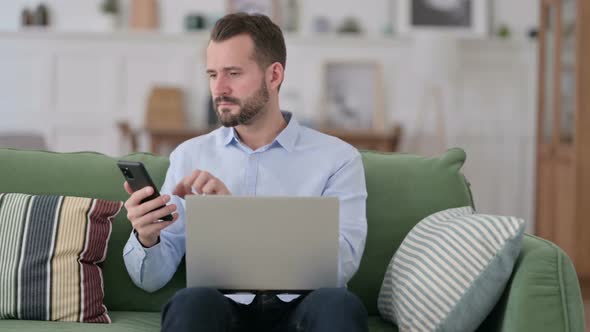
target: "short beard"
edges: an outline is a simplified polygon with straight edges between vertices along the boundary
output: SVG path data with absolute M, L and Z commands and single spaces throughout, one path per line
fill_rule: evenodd
M 246 125 L 251 124 L 258 115 L 262 113 L 269 101 L 269 93 L 265 82 L 263 81 L 259 90 L 257 90 L 253 96 L 245 99 L 243 103 L 237 98 L 226 96 L 220 96 L 215 99 L 215 105 L 218 110 L 218 104 L 222 102 L 228 102 L 236 104 L 240 107 L 238 115 L 231 115 L 231 109 L 223 108 L 217 112 L 220 123 L 225 127 L 234 127 L 240 125 Z

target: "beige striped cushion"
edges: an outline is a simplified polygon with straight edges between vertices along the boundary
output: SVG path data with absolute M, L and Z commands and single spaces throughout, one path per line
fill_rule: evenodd
M 378 308 L 384 319 L 397 323 L 399 331 L 474 331 L 490 312 L 501 295 L 513 268 L 514 263 L 520 251 L 525 222 L 519 218 L 479 214 L 475 214 L 471 207 L 461 207 L 438 212 L 420 221 L 408 234 L 393 257 L 387 269 L 378 299 Z
M 0 319 L 18 319 L 108 323 L 110 319 L 103 303 L 104 296 L 102 274 L 100 268 L 97 264 L 105 260 L 108 241 L 112 227 L 112 221 L 121 208 L 123 203 L 89 198 L 63 196 L 16 194 L 0 194 L 0 277 Z

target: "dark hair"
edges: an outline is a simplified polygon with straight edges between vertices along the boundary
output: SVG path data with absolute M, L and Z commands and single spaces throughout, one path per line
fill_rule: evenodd
M 286 63 L 286 48 L 284 38 L 281 29 L 267 16 L 260 14 L 233 13 L 225 16 L 218 20 L 212 30 L 210 37 L 211 41 L 219 42 L 224 41 L 238 35 L 247 34 L 251 37 L 254 43 L 254 59 L 261 68 L 265 68 L 275 62 L 280 62 L 285 69 Z

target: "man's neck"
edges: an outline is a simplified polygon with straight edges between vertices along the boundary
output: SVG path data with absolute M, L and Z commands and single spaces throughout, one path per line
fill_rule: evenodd
M 280 133 L 287 125 L 287 123 L 282 114 L 278 107 L 267 110 L 264 114 L 260 114 L 260 118 L 255 119 L 254 122 L 248 125 L 240 125 L 235 128 L 243 144 L 254 150 L 269 144 L 273 142 Z

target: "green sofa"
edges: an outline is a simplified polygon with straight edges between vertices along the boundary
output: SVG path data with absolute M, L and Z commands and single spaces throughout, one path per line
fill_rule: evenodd
M 359 270 L 348 287 L 363 300 L 370 315 L 370 332 L 397 331 L 395 326 L 380 319 L 377 309 L 376 300 L 387 264 L 406 234 L 419 220 L 434 212 L 448 208 L 473 204 L 468 184 L 459 170 L 465 160 L 465 153 L 459 149 L 452 149 L 438 158 L 426 158 L 404 154 L 387 154 L 363 151 L 368 193 L 367 211 L 368 223 L 368 236 L 365 253 Z M 477 331 L 584 331 L 584 319 L 582 298 L 574 267 L 562 250 L 550 242 L 531 235 L 525 235 L 521 254 L 500 300 Z M 66 153 L 0 149 L 0 192 L 13 192 L 72 195 L 124 201 L 128 196 L 123 189 L 123 178 L 115 164 L 116 158 L 90 152 Z M 74 323 L 0 320 L 0 331 L 159 331 L 160 308 L 174 292 L 185 286 L 185 270 L 183 264 L 170 283 L 164 288 L 154 293 L 148 293 L 136 287 L 128 277 L 122 258 L 122 250 L 131 230 L 124 209 L 115 220 L 106 261 L 102 264 L 104 275 L 105 302 L 112 319 L 112 324 L 86 324 Z M 162 186 L 169 159 L 144 153 L 133 153 L 120 159 L 143 161 L 158 186 Z

